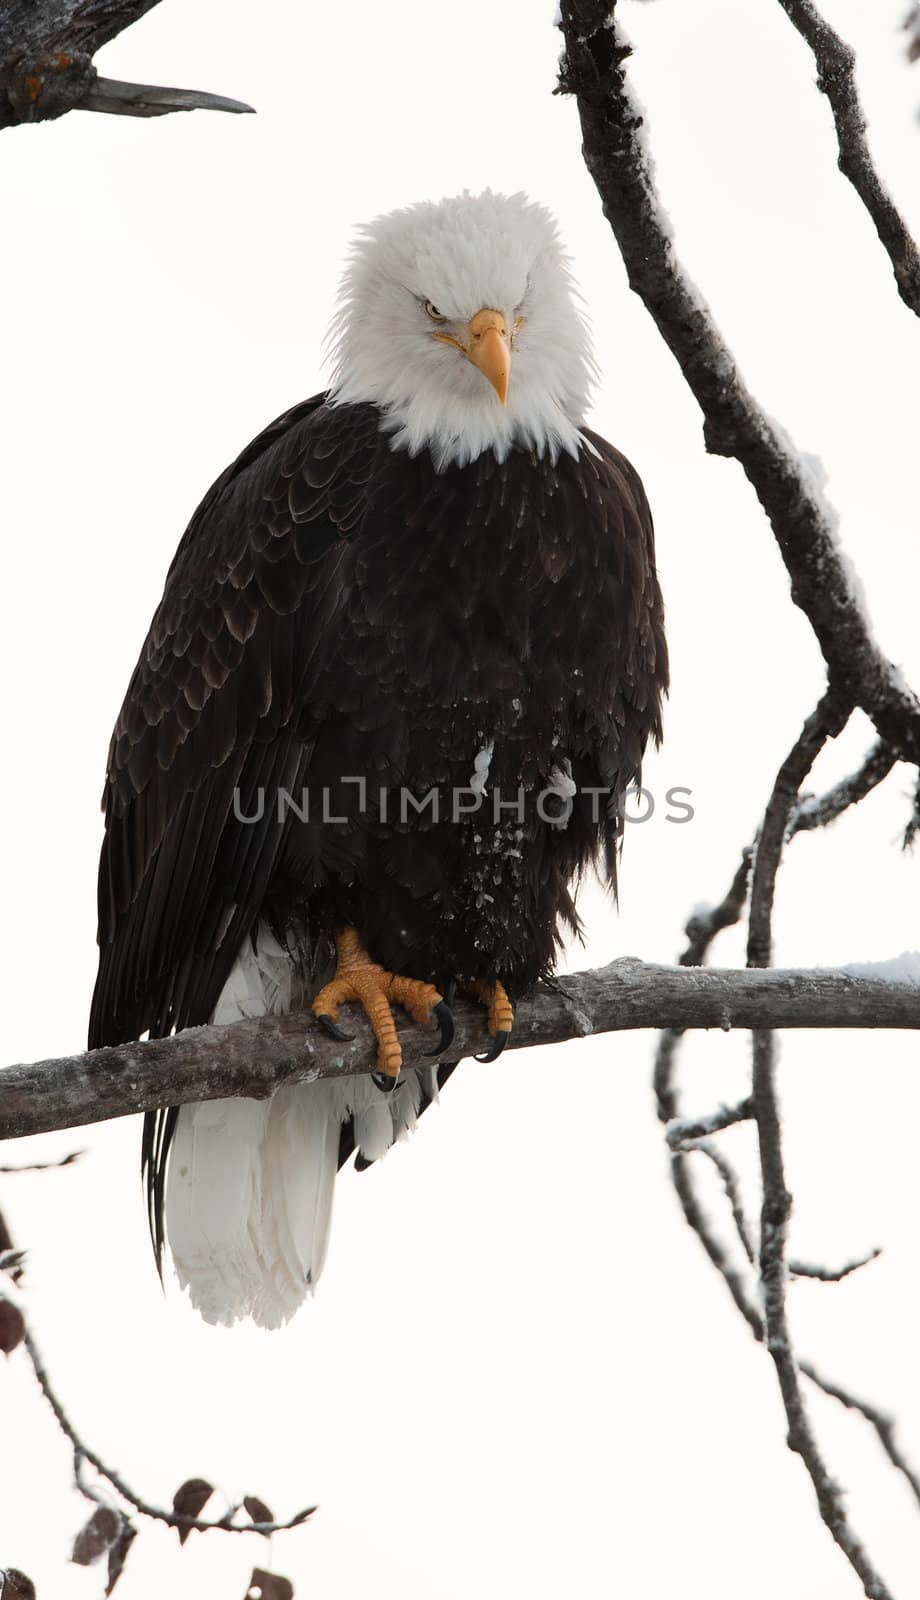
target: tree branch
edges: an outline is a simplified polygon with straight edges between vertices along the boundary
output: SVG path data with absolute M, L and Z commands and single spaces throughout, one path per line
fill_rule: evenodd
M 207 92 L 127 83 L 99 77 L 92 59 L 96 51 L 148 11 L 159 0 L 7 0 L 0 8 L 0 128 L 57 118 L 74 109 L 146 117 L 198 108 L 240 113 L 254 110 L 243 102 Z
M 343 1044 L 319 1033 L 309 1013 L 301 1012 L 220 1026 L 188 1029 L 171 1038 L 123 1045 L 66 1058 L 10 1067 L 0 1072 L 0 1139 L 105 1120 L 162 1106 L 229 1096 L 265 1097 L 283 1083 L 370 1072 L 374 1064 L 374 1042 L 364 1017 L 354 1012 L 355 1040 Z M 576 973 L 542 988 L 518 1007 L 509 1049 L 558 1043 L 595 1034 L 649 1028 L 920 1028 L 920 955 L 916 975 L 905 976 L 902 957 L 895 976 L 863 966 L 859 971 L 698 969 L 656 965 L 625 957 L 600 970 Z M 461 1001 L 455 1009 L 456 1034 L 450 1050 L 459 1060 L 483 1045 L 482 1009 Z M 400 1030 L 407 1064 L 422 1065 L 429 1037 L 406 1021 Z
M 748 1284 L 746 1271 L 737 1267 L 719 1237 L 705 1209 L 693 1175 L 689 1154 L 701 1149 L 712 1158 L 712 1138 L 685 1151 L 680 1144 L 672 1151 L 671 1176 L 685 1219 L 723 1281 L 756 1343 L 766 1343 L 766 1329 L 761 1307 Z M 680 1117 L 675 1077 L 681 1034 L 667 1031 L 661 1034 L 655 1060 L 654 1085 L 659 1118 L 665 1125 L 669 1143 L 672 1132 L 706 1123 L 708 1130 L 718 1130 L 750 1119 L 751 1102 L 746 1100 L 723 1117 L 719 1112 L 695 1122 Z M 891 1465 L 904 1476 L 920 1504 L 920 1477 L 907 1460 L 896 1437 L 894 1419 L 827 1378 L 809 1361 L 799 1360 L 798 1370 L 825 1394 L 862 1415 L 871 1424 Z M 744 906 L 738 892 L 740 872 L 749 864 L 750 851 L 746 848 L 741 868 L 724 899 L 708 918 L 708 936 L 699 934 L 692 917 L 686 928 L 691 941 L 680 958 L 683 963 L 692 952 L 703 961 L 717 932 L 739 920 Z M 746 1223 L 740 1210 L 740 1187 L 733 1169 L 731 1184 L 725 1183 L 726 1160 L 723 1156 L 718 1164 L 744 1254 L 750 1259 Z M 875 1251 L 835 1272 L 789 1262 L 789 1273 L 835 1283 L 877 1256 Z
M 74 1447 L 76 1485 L 87 1498 L 95 1500 L 97 1496 L 82 1479 L 83 1464 L 88 1464 L 137 1512 L 152 1520 L 160 1521 L 180 1531 L 215 1531 L 272 1534 L 302 1525 L 316 1510 L 315 1506 L 306 1508 L 284 1522 L 254 1522 L 238 1523 L 233 1520 L 237 1507 L 220 1519 L 204 1519 L 172 1511 L 147 1501 L 133 1490 L 116 1470 L 107 1466 L 93 1449 L 85 1444 L 68 1417 L 54 1390 L 32 1334 L 26 1329 L 23 1342 L 39 1386 L 52 1410 L 60 1428 Z
M 753 1036 L 752 1102 L 757 1129 L 763 1194 L 760 1239 L 760 1281 L 767 1348 L 775 1365 L 788 1425 L 788 1447 L 799 1455 L 811 1479 L 820 1513 L 838 1547 L 862 1581 L 865 1594 L 873 1600 L 891 1600 L 891 1594 L 850 1523 L 843 1488 L 830 1475 L 816 1438 L 802 1392 L 800 1367 L 793 1346 L 786 1301 L 787 1275 L 786 1246 L 793 1199 L 786 1185 L 781 1118 L 776 1088 L 776 1035 L 771 1029 L 755 1029 Z M 749 917 L 748 958 L 750 966 L 764 968 L 772 958 L 772 914 L 776 881 L 791 814 L 803 782 L 828 738 L 839 730 L 839 713 L 829 692 L 807 721 L 778 773 L 768 803 L 755 854 Z
M 779 0 L 780 5 L 813 53 L 817 70 L 817 85 L 829 101 L 837 135 L 839 169 L 850 182 L 874 224 L 879 239 L 891 262 L 900 297 L 913 313 L 920 316 L 920 254 L 901 215 L 873 165 L 866 137 L 866 125 L 855 82 L 855 53 L 819 13 L 811 0 Z
M 616 22 L 616 0 L 560 0 L 565 53 L 560 66 L 559 91 L 576 97 L 582 128 L 584 157 L 621 252 L 632 289 L 640 296 L 676 360 L 703 413 L 705 443 L 709 452 L 739 460 L 767 515 L 791 580 L 792 599 L 807 614 L 827 664 L 830 680 L 850 704 L 862 706 L 879 733 L 897 754 L 920 763 L 920 701 L 876 644 L 848 563 L 836 540 L 836 516 L 814 474 L 802 460 L 781 428 L 763 411 L 745 385 L 707 305 L 680 263 L 659 201 L 647 148 L 643 114 L 627 83 L 624 66 L 631 51 Z
M 895 763 L 895 754 L 879 740 L 869 751 L 858 771 L 836 784 L 822 796 L 804 795 L 799 797 L 791 812 L 787 833 L 788 840 L 803 831 L 810 831 L 830 824 L 851 807 L 859 803 L 888 776 Z

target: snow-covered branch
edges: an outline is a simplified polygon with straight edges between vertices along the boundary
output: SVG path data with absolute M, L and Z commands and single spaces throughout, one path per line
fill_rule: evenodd
M 545 1045 L 598 1034 L 640 1029 L 877 1028 L 920 1029 L 920 955 L 856 972 L 825 970 L 740 970 L 657 965 L 624 957 L 599 970 L 578 972 L 542 988 L 518 1006 L 509 1048 Z M 371 1071 L 375 1058 L 370 1030 L 360 1013 L 348 1016 L 355 1038 L 346 1044 L 321 1035 L 309 1013 L 294 1014 L 186 1030 L 173 1038 L 129 1044 L 35 1064 L 11 1066 L 0 1072 L 0 1139 L 101 1121 L 158 1107 L 234 1095 L 261 1098 L 283 1084 Z M 472 1055 L 486 1044 L 481 1008 L 458 1001 L 451 1057 Z M 420 1065 L 432 1040 L 408 1021 L 400 1029 L 406 1064 Z
M 853 572 L 836 539 L 836 516 L 816 475 L 748 390 L 709 308 L 680 263 L 659 198 L 647 142 L 646 118 L 627 81 L 625 66 L 630 50 L 616 22 L 616 0 L 561 0 L 561 25 L 565 42 L 558 89 L 576 96 L 581 122 L 584 156 L 625 263 L 631 287 L 642 298 L 703 412 L 706 449 L 739 460 L 766 513 L 790 576 L 793 599 L 808 617 L 827 663 L 829 680 L 850 706 L 859 706 L 871 717 L 883 741 L 901 757 L 920 763 L 920 701 L 873 637 Z
M 779 0 L 780 5 L 811 50 L 817 67 L 817 84 L 828 100 L 833 116 L 838 144 L 838 164 L 841 172 L 846 176 L 872 220 L 881 243 L 889 256 L 900 296 L 909 309 L 920 316 L 920 251 L 873 164 L 866 137 L 866 124 L 855 81 L 856 53 L 834 30 L 810 0 Z
M 0 7 L 0 127 L 54 119 L 74 109 L 146 117 L 182 110 L 207 109 L 239 113 L 253 110 L 245 103 L 208 92 L 129 83 L 100 77 L 91 58 L 104 45 L 157 4 L 159 0 L 10 0 Z

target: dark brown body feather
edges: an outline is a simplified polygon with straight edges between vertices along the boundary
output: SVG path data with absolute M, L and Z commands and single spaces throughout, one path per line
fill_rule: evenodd
M 560 924 L 575 921 L 569 882 L 600 849 L 615 871 L 618 826 L 602 800 L 579 793 L 565 828 L 540 819 L 535 800 L 569 764 L 577 786 L 620 792 L 637 778 L 646 740 L 658 737 L 667 665 L 650 514 L 637 473 L 613 447 L 589 432 L 579 457 L 552 461 L 518 450 L 436 473 L 429 457 L 393 453 L 373 406 L 327 407 L 321 395 L 293 409 L 258 437 L 208 492 L 182 540 L 112 737 L 105 795 L 106 830 L 99 875 L 100 964 L 89 1029 L 92 1047 L 207 1021 L 242 943 L 262 916 L 320 938 L 341 922 L 355 923 L 372 955 L 389 967 L 429 979 L 501 976 L 513 996 L 552 968 Z M 493 745 L 483 806 L 463 820 L 453 821 L 453 792 L 469 790 L 476 754 Z M 440 820 L 399 800 L 403 785 L 419 799 L 437 789 Z M 494 821 L 494 791 L 511 804 L 524 794 L 523 821 L 509 807 Z

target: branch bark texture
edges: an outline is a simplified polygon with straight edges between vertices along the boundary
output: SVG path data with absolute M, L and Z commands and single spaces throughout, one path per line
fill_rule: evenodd
M 709 309 L 680 263 L 659 200 L 646 144 L 644 117 L 626 80 L 625 63 L 631 52 L 616 23 L 615 0 L 561 0 L 561 27 L 566 41 L 558 88 L 576 97 L 582 128 L 584 157 L 624 260 L 631 288 L 640 296 L 676 360 L 703 413 L 705 444 L 710 453 L 736 459 L 742 466 L 769 519 L 790 578 L 793 600 L 808 616 L 825 659 L 830 681 L 852 705 L 864 708 L 884 740 L 898 755 L 920 763 L 920 701 L 876 644 L 848 566 L 837 542 L 835 513 L 782 429 L 766 414 L 748 390 Z
M 812 52 L 816 64 L 818 88 L 826 95 L 833 115 L 838 143 L 838 166 L 855 190 L 875 226 L 878 237 L 891 262 L 899 294 L 910 310 L 920 317 L 920 253 L 893 200 L 874 167 L 868 147 L 865 122 L 855 81 L 856 56 L 852 48 L 838 35 L 810 0 L 779 0 L 783 9 Z
M 187 1030 L 171 1038 L 130 1044 L 34 1064 L 11 1066 L 0 1073 L 0 1138 L 16 1137 L 105 1120 L 168 1105 L 232 1096 L 264 1098 L 282 1084 L 372 1071 L 376 1057 L 366 1020 L 357 1012 L 347 1020 L 355 1029 L 355 1040 L 344 1044 L 321 1035 L 307 1012 Z M 680 1031 L 690 1028 L 920 1028 L 920 982 L 865 971 L 704 969 L 648 964 L 625 957 L 600 970 L 579 972 L 543 988 L 518 1007 L 509 1048 L 552 1044 L 603 1033 L 651 1028 Z M 469 1056 L 484 1045 L 482 1009 L 461 1002 L 457 1004 L 451 1056 Z M 407 1022 L 400 1031 L 407 1065 L 421 1065 L 429 1037 Z

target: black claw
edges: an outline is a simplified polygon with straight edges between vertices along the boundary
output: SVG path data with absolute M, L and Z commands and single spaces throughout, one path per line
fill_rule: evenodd
M 454 1037 L 455 1027 L 452 1012 L 446 1000 L 440 1000 L 433 1009 L 433 1014 L 440 1026 L 440 1036 L 438 1045 L 435 1050 L 425 1054 L 430 1058 L 434 1058 L 439 1056 L 448 1049 Z
M 377 1087 L 385 1094 L 391 1094 L 396 1087 L 399 1079 L 388 1074 L 375 1072 L 371 1074 L 372 1080 Z
M 316 1019 L 329 1036 L 341 1042 L 352 1042 L 355 1036 L 347 1033 L 327 1014 L 319 1014 Z
M 455 976 L 450 976 L 447 981 L 443 986 L 444 990 L 444 1000 L 448 1007 L 452 1007 L 456 996 L 457 988 L 457 980 Z
M 491 1046 L 486 1053 L 475 1057 L 477 1061 L 484 1063 L 491 1063 L 498 1059 L 505 1047 L 510 1036 L 510 1030 L 496 1030 Z

